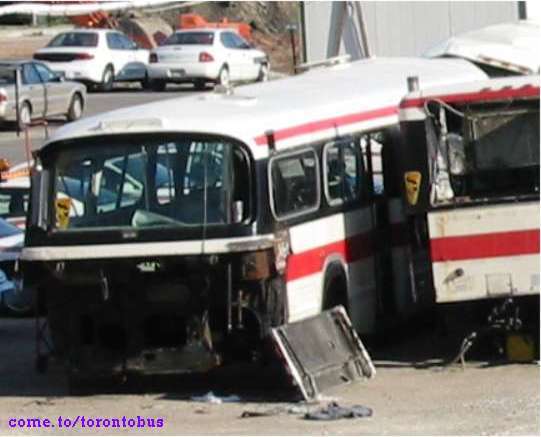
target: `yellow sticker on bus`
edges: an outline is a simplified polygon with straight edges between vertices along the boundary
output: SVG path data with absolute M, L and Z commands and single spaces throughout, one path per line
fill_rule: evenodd
M 409 171 L 404 174 L 407 199 L 410 205 L 416 205 L 418 201 L 418 197 L 420 189 L 421 181 L 422 176 L 420 172 L 416 171 Z
M 69 226 L 70 216 L 71 202 L 71 198 L 60 198 L 56 200 L 55 204 L 56 216 L 56 224 L 57 228 L 62 229 L 67 229 Z

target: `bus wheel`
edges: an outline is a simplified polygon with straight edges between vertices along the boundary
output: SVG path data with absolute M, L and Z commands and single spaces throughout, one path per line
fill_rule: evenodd
M 325 277 L 323 292 L 323 310 L 328 310 L 341 304 L 349 315 L 347 285 L 347 281 L 345 273 L 342 266 L 338 264 L 332 264 L 327 270 Z

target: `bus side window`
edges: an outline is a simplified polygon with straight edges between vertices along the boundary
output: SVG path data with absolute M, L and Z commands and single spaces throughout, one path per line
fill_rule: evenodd
M 324 168 L 323 172 L 325 192 L 328 203 L 332 206 L 339 205 L 345 202 L 351 202 L 359 199 L 361 194 L 362 170 L 362 162 L 360 156 L 360 151 L 353 140 L 339 141 L 341 142 L 330 143 L 325 146 L 323 154 Z
M 382 158 L 383 140 L 381 132 L 376 132 L 374 133 L 368 134 L 361 137 L 360 142 L 361 149 L 365 160 L 365 167 L 367 171 L 367 177 L 372 179 L 373 195 L 383 195 L 385 192 L 385 186 L 383 174 Z
M 307 150 L 296 154 L 273 158 L 270 163 L 272 183 L 272 202 L 273 210 L 277 218 L 287 218 L 298 214 L 316 210 L 319 206 L 319 171 L 316 153 L 312 150 Z

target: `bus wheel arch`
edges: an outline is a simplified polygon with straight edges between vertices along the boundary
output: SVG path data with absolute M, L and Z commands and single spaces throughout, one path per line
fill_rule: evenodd
M 322 303 L 322 309 L 327 310 L 339 305 L 344 306 L 345 310 L 349 313 L 349 305 L 348 278 L 346 264 L 342 259 L 330 259 L 327 263 L 324 269 Z

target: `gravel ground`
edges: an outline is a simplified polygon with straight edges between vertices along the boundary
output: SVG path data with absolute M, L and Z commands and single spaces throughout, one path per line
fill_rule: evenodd
M 213 404 L 190 401 L 191 395 L 204 393 L 216 387 L 203 383 L 188 390 L 172 390 L 172 385 L 137 394 L 96 394 L 88 396 L 68 396 L 63 372 L 53 366 L 46 376 L 37 375 L 33 369 L 33 324 L 32 320 L 0 319 L 0 435 L 29 434 L 115 434 L 132 433 L 173 435 L 177 434 L 260 435 L 266 434 L 289 435 L 369 435 L 392 434 L 427 435 L 539 435 L 539 367 L 534 364 L 507 364 L 469 362 L 465 370 L 458 368 L 442 368 L 440 360 L 426 350 L 434 339 L 416 338 L 379 352 L 375 361 L 378 373 L 374 379 L 337 388 L 326 394 L 320 405 L 324 405 L 332 399 L 344 406 L 360 404 L 373 409 L 373 417 L 325 422 L 303 421 L 303 413 L 319 406 L 295 402 L 276 401 L 273 392 L 261 390 L 255 396 L 239 388 L 233 382 L 225 394 L 239 394 L 242 402 Z M 72 420 L 83 415 L 87 418 L 163 418 L 163 427 L 153 429 L 83 428 L 79 425 L 74 429 L 58 428 L 58 415 Z M 9 418 L 48 417 L 57 427 L 47 429 L 9 429 Z M 260 417 L 240 418 L 244 410 L 270 415 Z M 453 348 L 444 349 L 446 356 L 453 355 Z M 252 376 L 254 386 L 260 382 Z

